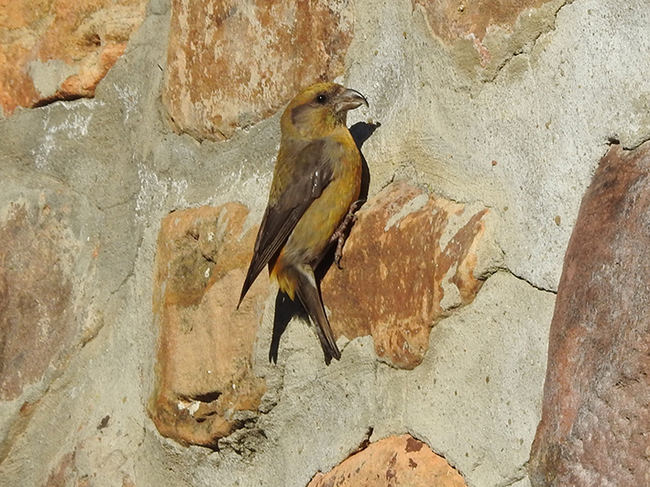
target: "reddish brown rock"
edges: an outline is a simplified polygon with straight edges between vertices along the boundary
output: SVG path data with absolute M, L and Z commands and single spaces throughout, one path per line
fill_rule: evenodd
M 465 487 L 466 484 L 460 474 L 448 464 L 446 460 L 436 454 L 424 443 L 408 435 L 388 437 L 372 444 L 348 458 L 326 474 L 318 473 L 307 486 L 310 487 L 355 487 L 359 486 L 416 487 Z
M 149 412 L 160 433 L 182 443 L 214 446 L 219 438 L 226 436 L 236 428 L 242 412 L 256 411 L 265 389 L 264 381 L 253 374 L 251 361 L 256 332 L 268 290 L 268 280 L 258 279 L 238 312 L 236 306 L 257 229 L 244 230 L 244 221 L 249 211 L 240 204 L 230 203 L 220 207 L 204 207 L 170 213 L 162 222 L 158 240 L 153 301 L 154 319 L 160 331 L 157 364 L 157 384 L 149 406 Z
M 96 86 L 124 51 L 130 36 L 144 19 L 147 0 L 94 0 L 79 2 L 68 0 L 56 0 L 45 2 L 36 2 L 29 0 L 0 0 L 0 106 L 6 115 L 11 114 L 17 106 L 31 107 L 55 100 L 93 96 Z
M 342 271 L 333 266 L 322 282 L 324 301 L 331 311 L 332 326 L 337 336 L 344 335 L 351 339 L 358 336 L 373 335 L 377 355 L 386 358 L 397 367 L 411 369 L 421 363 L 428 346 L 430 330 L 437 320 L 446 315 L 451 309 L 471 302 L 482 284 L 477 268 L 479 251 L 484 242 L 486 209 L 468 213 L 462 204 L 431 196 L 422 190 L 400 181 L 390 185 L 363 207 L 345 245 L 342 263 Z
M 650 418 L 650 251 L 650 142 L 629 153 L 618 146 L 611 149 L 601 162 L 584 197 L 566 254 L 551 328 L 542 417 L 531 452 L 530 477 L 534 486 L 650 485 L 650 441 L 648 435 Z
M 176 129 L 199 138 L 223 139 L 231 136 L 236 128 L 251 125 L 274 113 L 302 88 L 318 80 L 330 80 L 343 73 L 345 53 L 352 37 L 350 16 L 347 1 L 317 0 L 308 2 L 288 0 L 270 2 L 262 0 L 205 0 L 194 2 L 174 0 L 172 4 L 172 15 L 167 70 L 163 98 Z
M 79 247 L 65 224 L 69 208 L 52 208 L 43 200 L 40 206 L 24 203 L 12 203 L 7 210 L 5 217 L 0 218 L 0 400 L 11 400 L 19 397 L 25 387 L 41 380 L 48 369 L 55 367 L 72 347 L 79 327 L 74 318 L 74 305 L 73 266 Z

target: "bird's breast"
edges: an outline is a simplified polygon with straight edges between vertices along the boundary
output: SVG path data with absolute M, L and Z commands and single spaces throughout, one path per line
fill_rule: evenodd
M 282 251 L 284 259 L 291 262 L 312 263 L 320 261 L 329 243 L 332 236 L 347 213 L 351 204 L 357 200 L 360 192 L 361 178 L 361 159 L 355 145 L 353 151 L 349 151 L 338 158 L 333 166 L 333 177 L 331 182 L 326 186 L 321 194 L 307 209 L 290 236 Z

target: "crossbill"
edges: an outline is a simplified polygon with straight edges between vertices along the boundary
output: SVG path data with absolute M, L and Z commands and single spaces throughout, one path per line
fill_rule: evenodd
M 362 161 L 360 153 L 346 125 L 347 112 L 364 104 L 368 106 L 367 100 L 358 92 L 334 83 L 317 83 L 304 90 L 289 103 L 281 118 L 281 140 L 267 206 L 257 236 L 252 259 L 242 288 L 239 304 L 262 269 L 268 264 L 270 278 L 277 281 L 280 289 L 292 300 L 298 299 L 314 324 L 327 364 L 334 358 L 340 359 L 340 353 L 326 315 L 314 271 L 333 243 L 337 242 L 337 259 L 339 259 L 345 231 L 357 206 L 362 176 Z

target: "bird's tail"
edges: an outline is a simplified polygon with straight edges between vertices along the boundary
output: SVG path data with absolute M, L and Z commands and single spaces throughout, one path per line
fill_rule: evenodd
M 314 324 L 318 335 L 325 358 L 325 361 L 328 366 L 332 358 L 340 359 L 341 354 L 338 348 L 329 322 L 326 315 L 318 286 L 317 287 L 313 269 L 308 265 L 302 265 L 297 269 L 296 276 L 297 281 L 296 292 L 300 301 Z

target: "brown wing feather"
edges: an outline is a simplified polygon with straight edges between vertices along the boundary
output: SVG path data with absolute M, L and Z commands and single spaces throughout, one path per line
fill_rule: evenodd
M 300 301 L 307 312 L 313 323 L 320 341 L 326 363 L 328 366 L 332 358 L 340 359 L 341 355 L 325 311 L 319 289 L 316 284 L 313 269 L 308 265 L 303 265 L 296 273 L 299 284 L 296 288 L 296 292 Z
M 276 188 L 272 188 L 272 196 L 267 207 L 257 236 L 252 259 L 242 289 L 238 307 L 252 284 L 261 271 L 286 241 L 299 220 L 313 201 L 318 198 L 332 178 L 331 160 L 325 156 L 324 141 L 320 139 L 310 143 L 300 150 L 296 157 L 298 162 L 295 168 L 295 174 L 290 175 L 293 179 L 282 189 L 278 195 L 273 194 Z

